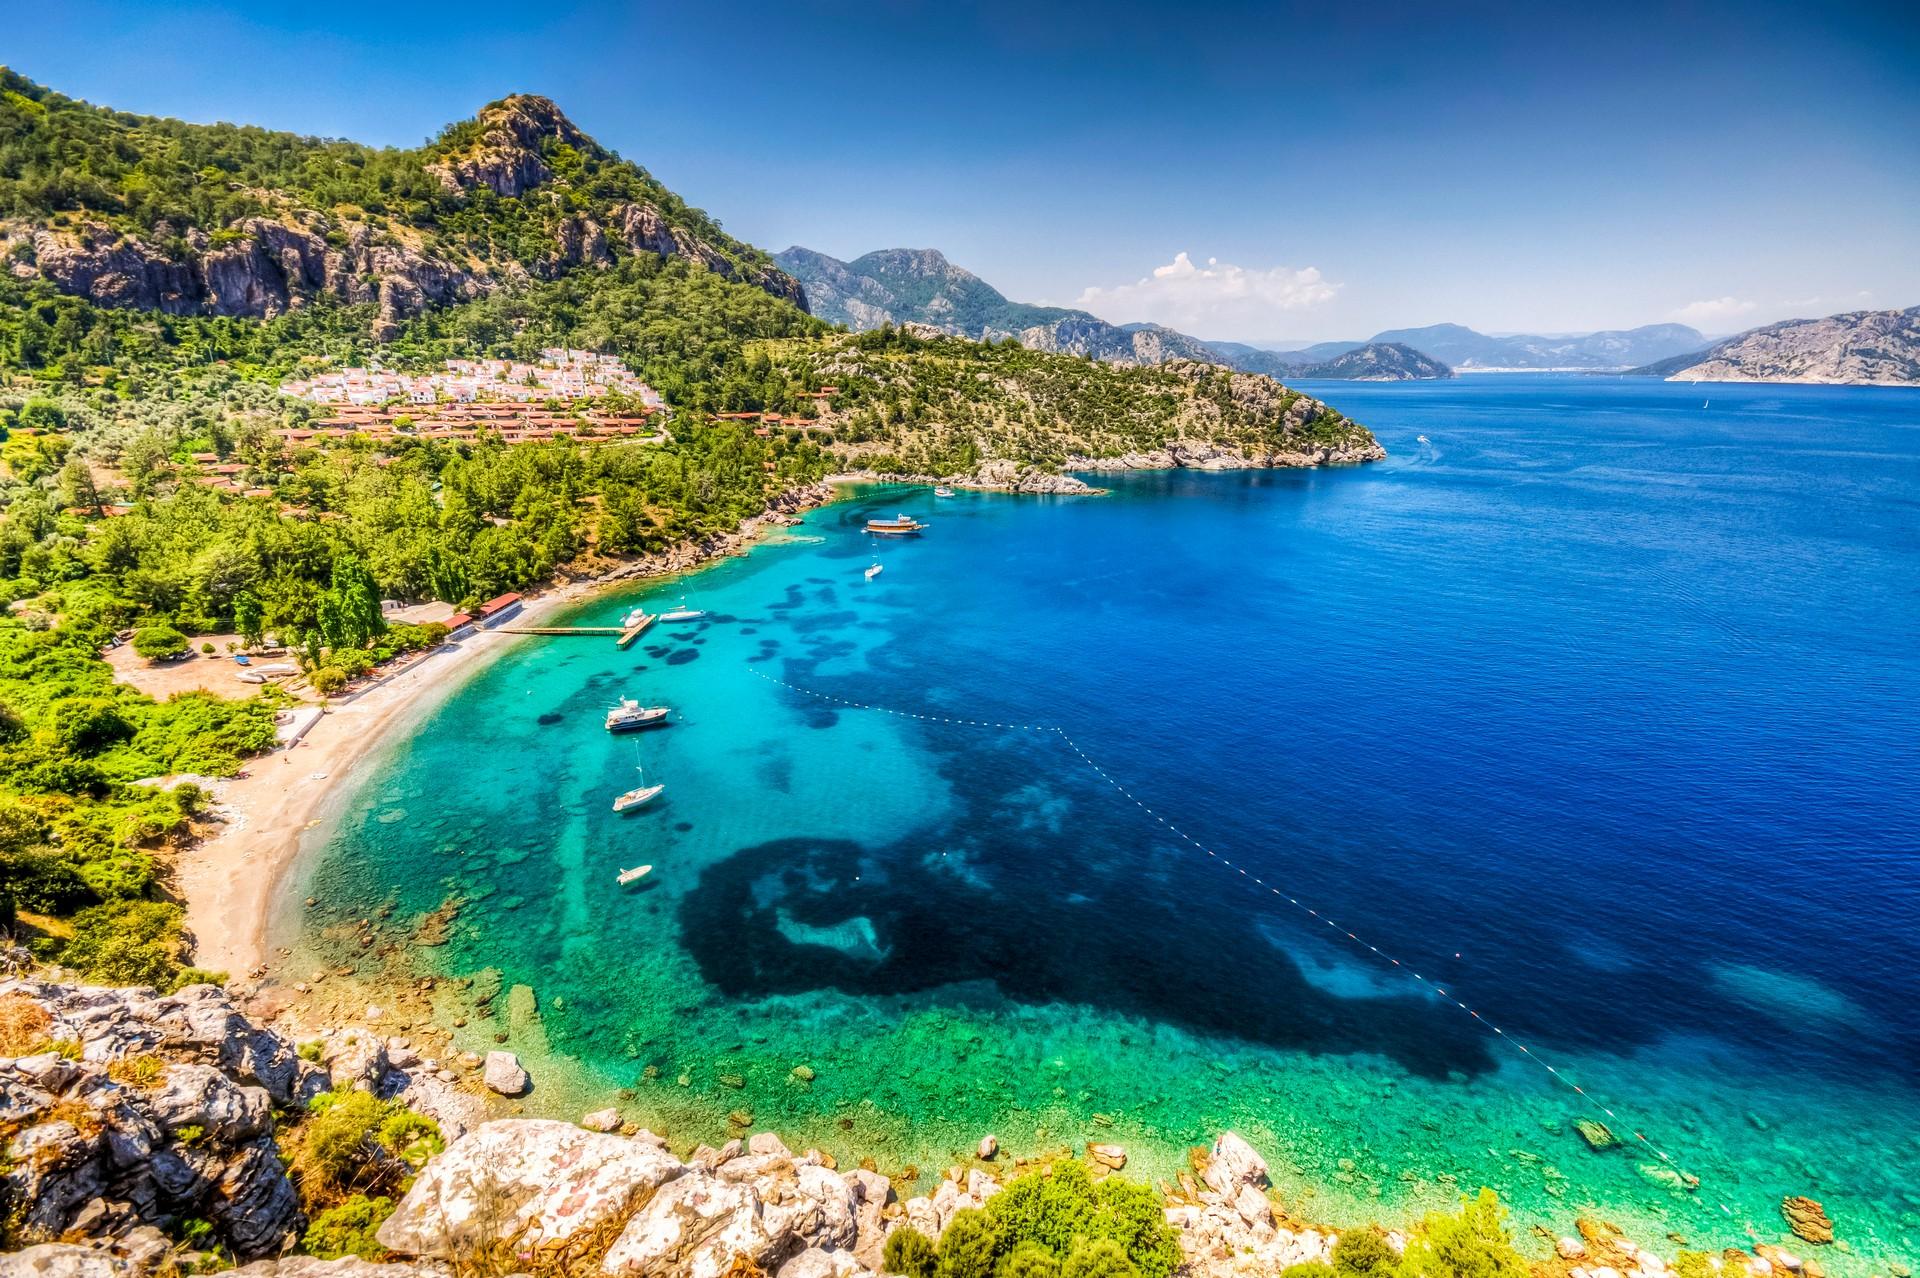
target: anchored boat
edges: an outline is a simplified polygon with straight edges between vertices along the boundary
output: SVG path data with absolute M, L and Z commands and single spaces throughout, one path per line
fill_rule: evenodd
M 647 707 L 630 698 L 623 698 L 606 714 L 605 727 L 610 732 L 619 732 L 666 724 L 671 709 L 663 706 Z
M 620 869 L 617 878 L 618 885 L 624 886 L 646 876 L 653 869 L 652 865 L 648 864 L 631 869 Z
M 659 620 L 663 622 L 676 622 L 687 621 L 701 618 L 707 615 L 705 610 L 688 608 L 684 599 L 678 608 L 664 612 L 660 615 Z
M 883 569 L 882 564 L 877 561 L 864 571 L 864 575 L 867 580 L 871 580 L 881 573 Z
M 644 770 L 637 768 L 641 775 L 643 784 L 619 795 L 613 800 L 612 809 L 615 813 L 623 812 L 643 805 L 655 798 L 664 790 L 664 784 L 644 785 Z
M 928 526 L 903 514 L 891 519 L 869 519 L 864 528 L 870 534 L 889 536 L 906 536 L 917 535 Z
M 936 487 L 934 491 L 935 496 L 943 498 L 951 497 L 955 495 L 955 489 L 942 485 Z

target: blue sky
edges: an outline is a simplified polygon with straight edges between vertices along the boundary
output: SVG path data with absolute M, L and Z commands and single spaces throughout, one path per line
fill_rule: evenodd
M 0 60 L 66 93 L 123 109 L 412 145 L 508 91 L 544 92 L 589 132 L 768 250 L 798 243 L 847 258 L 880 246 L 937 247 L 1017 299 L 1083 305 L 1112 320 L 1153 319 L 1210 337 L 1267 340 L 1364 337 L 1381 328 L 1453 321 L 1492 331 L 1573 331 L 1680 319 L 1717 333 L 1796 315 L 1920 304 L 1920 6 L 1860 4 L 1526 5 L 1090 5 L 917 3 L 661 4 L 95 4 L 10 5 Z

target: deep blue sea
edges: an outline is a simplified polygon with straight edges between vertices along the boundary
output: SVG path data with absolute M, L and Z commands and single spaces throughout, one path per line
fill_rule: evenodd
M 1014 1152 L 1116 1140 L 1153 1176 L 1230 1124 L 1274 1159 L 1280 1185 L 1310 1216 L 1396 1221 L 1484 1182 L 1557 1233 L 1584 1212 L 1707 1245 L 1784 1237 L 1782 1195 L 1821 1198 L 1853 1253 L 1823 1258 L 1838 1271 L 1920 1251 L 1920 391 L 1669 384 L 1628 379 L 1486 375 L 1440 383 L 1303 385 L 1374 430 L 1392 457 L 1365 468 L 1101 477 L 1105 497 L 1048 498 L 871 488 L 810 515 L 791 535 L 667 587 L 598 599 L 579 618 L 606 623 L 637 599 L 710 609 L 703 622 L 659 627 L 628 653 L 598 639 L 522 640 L 377 761 L 312 876 L 329 917 L 466 900 L 439 966 L 531 986 L 541 1016 L 511 1029 L 556 1113 L 614 1092 L 631 1115 L 687 1140 L 725 1135 L 729 1115 L 894 1169 L 946 1167 L 990 1129 Z M 681 721 L 638 740 L 606 736 L 600 715 L 622 693 L 674 705 Z M 640 765 L 669 788 L 658 808 L 616 818 L 607 806 Z M 861 523 L 903 510 L 932 525 L 913 542 L 875 544 Z M 1623 1143 L 1595 1152 L 1572 1123 L 1603 1120 Z M 642 890 L 616 888 L 616 868 L 655 864 Z

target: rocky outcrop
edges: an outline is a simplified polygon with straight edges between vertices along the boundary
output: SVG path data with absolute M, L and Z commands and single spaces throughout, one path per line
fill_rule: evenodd
M 88 1068 L 136 1057 L 160 1055 L 174 1061 L 209 1064 L 241 1085 L 259 1088 L 277 1106 L 301 1105 L 330 1086 L 328 1076 L 319 1066 L 300 1059 L 293 1045 L 280 1035 L 255 1025 L 239 1012 L 223 989 L 209 985 L 190 986 L 164 997 L 149 989 L 57 985 L 31 981 L 0 981 L 0 996 L 21 995 L 39 1004 L 50 1016 L 49 1040 L 78 1043 L 80 1060 L 67 1065 Z
M 82 987 L 16 980 L 0 982 L 0 997 L 16 1009 L 29 1002 L 52 1050 L 0 1062 L 0 1219 L 9 1216 L 24 1243 L 84 1237 L 94 1245 L 86 1266 L 119 1266 L 159 1229 L 173 1230 L 189 1217 L 211 1221 L 215 1240 L 239 1258 L 277 1253 L 305 1225 L 279 1147 L 275 1112 L 297 1111 L 323 1091 L 357 1089 L 400 1102 L 439 1121 L 443 1137 L 456 1139 L 477 1123 L 485 1102 L 407 1044 L 358 1027 L 324 1034 L 306 1059 L 287 1038 L 243 1016 L 224 989 L 199 984 L 162 997 L 151 989 Z M 34 1264 L 81 1264 L 72 1256 L 41 1252 Z M 0 1259 L 0 1272 L 22 1262 Z
M 535 95 L 512 95 L 482 109 L 470 127 L 471 133 L 426 166 L 449 190 L 489 189 L 497 196 L 516 197 L 553 177 L 544 154 L 547 144 L 559 144 L 600 154 L 600 148 L 571 122 L 550 99 Z
M 304 1225 L 297 1198 L 278 1157 L 269 1093 L 264 1087 L 243 1085 L 208 1064 L 153 1064 L 137 1074 L 119 1074 L 104 1064 L 47 1053 L 0 1063 L 0 1111 L 15 1134 L 7 1141 L 0 1192 L 15 1214 L 17 1235 L 26 1240 L 56 1240 L 71 1234 L 112 1237 L 151 1227 L 172 1229 L 187 1218 L 205 1218 L 235 1255 L 244 1258 L 279 1252 Z
M 613 229 L 619 240 L 633 253 L 650 252 L 662 257 L 679 256 L 695 261 L 723 278 L 754 285 L 805 310 L 808 304 L 805 292 L 798 280 L 776 267 L 762 262 L 741 264 L 686 229 L 669 223 L 655 205 L 642 202 L 620 206 L 613 211 Z
M 70 230 L 7 228 L 7 243 L 31 243 L 31 261 L 15 261 L 16 274 L 40 274 L 63 291 L 105 306 L 155 310 L 176 315 L 212 314 L 270 319 L 326 295 L 348 304 L 378 304 L 377 336 L 390 336 L 399 323 L 428 309 L 477 296 L 490 285 L 484 277 L 434 258 L 362 223 L 349 223 L 336 229 L 327 218 L 310 215 L 299 221 L 257 217 L 241 220 L 213 239 L 196 230 L 180 238 L 178 255 L 169 255 L 137 236 L 121 235 L 96 222 Z M 154 240 L 171 234 L 163 226 Z
M 1804 1196 L 1790 1196 L 1783 1200 L 1781 1207 L 1783 1217 L 1794 1234 L 1806 1241 L 1818 1244 L 1832 1243 L 1835 1236 L 1833 1223 L 1820 1202 Z

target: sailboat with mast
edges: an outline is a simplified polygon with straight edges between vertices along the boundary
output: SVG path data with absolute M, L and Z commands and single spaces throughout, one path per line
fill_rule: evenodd
M 640 775 L 642 784 L 615 797 L 612 803 L 612 812 L 619 813 L 634 809 L 646 804 L 658 796 L 665 788 L 663 783 L 647 784 L 643 767 L 636 765 L 636 770 Z

